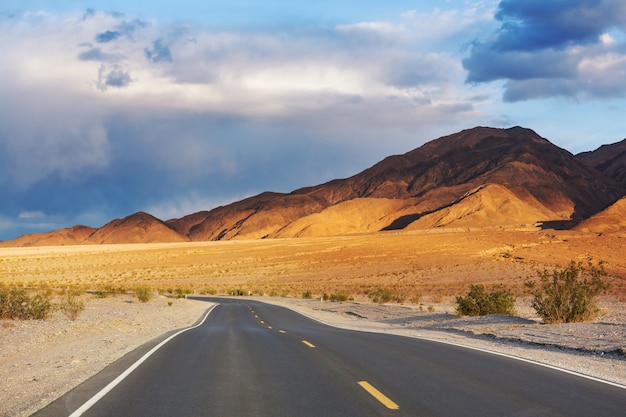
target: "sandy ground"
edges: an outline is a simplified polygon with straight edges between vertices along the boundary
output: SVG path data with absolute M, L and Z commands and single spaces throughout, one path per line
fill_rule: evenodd
M 89 298 L 86 309 L 74 322 L 59 313 L 47 321 L 0 321 L 0 399 L 0 416 L 28 416 L 135 348 L 168 331 L 195 323 L 210 306 L 204 302 L 160 297 L 141 304 L 132 296 L 117 296 L 108 298 Z M 433 304 L 431 313 L 418 305 L 383 305 L 353 302 L 322 302 L 318 299 L 304 299 L 277 297 L 243 297 L 285 306 L 332 325 L 358 330 L 382 332 L 429 339 L 485 349 L 548 364 L 620 384 L 626 384 L 626 311 L 623 304 L 615 299 L 605 299 L 602 303 L 604 314 L 592 323 L 542 325 L 528 313 L 528 306 L 520 303 L 517 310 L 531 318 L 496 316 L 469 318 L 456 318 L 451 304 Z

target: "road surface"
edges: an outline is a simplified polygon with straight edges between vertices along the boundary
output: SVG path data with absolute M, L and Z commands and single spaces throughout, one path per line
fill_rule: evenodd
M 150 345 L 134 352 L 40 411 L 33 416 L 135 417 L 140 416 L 273 416 L 501 416 L 626 416 L 626 389 L 521 361 L 470 349 L 406 337 L 345 330 L 327 326 L 284 308 L 249 300 L 220 298 L 210 300 L 219 303 L 200 326 L 176 335 L 157 349 Z M 136 368 L 118 377 L 133 364 Z M 120 382 L 110 386 L 116 377 Z

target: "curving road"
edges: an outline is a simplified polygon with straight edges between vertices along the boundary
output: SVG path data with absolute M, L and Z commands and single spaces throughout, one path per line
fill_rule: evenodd
M 626 389 L 520 361 L 479 351 L 406 337 L 344 330 L 324 325 L 284 308 L 242 299 L 206 299 L 219 303 L 201 325 L 178 334 L 146 358 L 145 353 L 154 346 L 147 346 L 134 352 L 40 411 L 33 416 L 154 416 L 326 416 L 611 416 L 626 415 Z M 109 383 L 134 364 L 135 368 L 113 387 Z M 107 385 L 107 393 L 101 391 Z

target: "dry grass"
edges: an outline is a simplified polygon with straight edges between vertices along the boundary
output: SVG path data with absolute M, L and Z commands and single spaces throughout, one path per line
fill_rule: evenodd
M 382 287 L 403 295 L 405 300 L 420 300 L 425 303 L 438 302 L 466 292 L 470 284 L 503 284 L 518 294 L 522 294 L 524 281 L 545 267 L 566 266 L 571 261 L 603 260 L 611 282 L 610 294 L 626 299 L 626 261 L 623 250 L 626 245 L 626 234 L 597 234 L 565 231 L 443 231 L 392 232 L 341 237 L 156 244 L 106 245 L 61 247 L 0 248 L 0 284 L 37 288 L 61 288 L 70 287 L 103 291 L 126 291 L 142 285 L 161 292 L 182 293 L 186 292 L 227 294 L 233 292 L 300 297 L 308 290 L 313 298 L 325 294 L 346 293 L 359 301 Z

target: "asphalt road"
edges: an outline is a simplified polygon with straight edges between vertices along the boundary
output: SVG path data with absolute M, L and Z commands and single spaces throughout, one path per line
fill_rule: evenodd
M 324 325 L 284 308 L 242 299 L 220 299 L 203 324 L 175 336 L 154 352 L 108 392 L 91 405 L 85 403 L 154 346 L 147 346 L 126 357 L 39 412 L 34 416 L 152 416 L 290 416 L 598 416 L 626 416 L 626 389 L 525 362 L 470 349 L 405 337 L 343 330 Z

